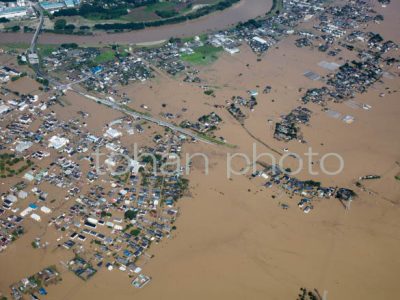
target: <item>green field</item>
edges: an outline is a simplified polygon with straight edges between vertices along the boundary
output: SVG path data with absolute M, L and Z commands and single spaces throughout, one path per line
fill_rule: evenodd
M 170 2 L 162 2 L 146 5 L 148 6 L 138 7 L 134 9 L 128 14 L 120 18 L 121 20 L 138 22 L 145 21 L 157 20 L 174 16 L 183 14 L 191 9 L 187 7 L 184 3 L 175 1 Z M 165 17 L 158 15 L 157 12 L 166 13 Z M 169 17 L 168 13 L 172 13 Z
M 108 50 L 104 52 L 103 52 L 98 56 L 94 59 L 94 63 L 99 64 L 111 61 L 115 59 L 115 52 L 112 50 Z
M 187 62 L 194 64 L 207 64 L 211 63 L 217 59 L 218 57 L 218 53 L 223 50 L 222 49 L 221 47 L 214 47 L 210 45 L 205 45 L 195 49 L 195 52 L 192 54 L 185 54 L 181 55 L 181 59 Z
M 273 16 L 277 15 L 282 12 L 284 7 L 283 6 L 283 0 L 273 0 L 273 4 L 270 11 L 266 14 L 269 16 Z
M 29 48 L 30 45 L 28 43 L 24 43 L 20 42 L 22 43 L 10 43 L 2 44 L 1 47 L 2 48 L 6 50 L 14 50 L 25 49 Z
M 48 56 L 54 51 L 58 48 L 58 45 L 52 45 L 40 44 L 42 45 L 38 45 L 37 50 L 38 48 L 38 52 L 41 57 L 45 57 Z
M 175 9 L 177 5 L 176 3 L 172 2 L 160 2 L 158 3 L 150 4 L 146 6 L 145 11 L 148 12 L 154 12 L 158 10 L 168 10 Z

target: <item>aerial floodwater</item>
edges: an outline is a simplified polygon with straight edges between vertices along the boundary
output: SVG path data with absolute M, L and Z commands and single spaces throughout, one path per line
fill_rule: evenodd
M 57 44 L 74 42 L 81 44 L 120 43 L 132 44 L 147 43 L 165 40 L 171 37 L 186 37 L 200 34 L 205 32 L 226 29 L 240 22 L 244 22 L 250 19 L 264 15 L 272 7 L 272 0 L 242 0 L 237 4 L 220 12 L 213 13 L 207 16 L 177 24 L 148 28 L 141 30 L 110 34 L 102 31 L 95 31 L 93 35 L 86 36 L 46 33 L 44 32 L 40 35 L 38 43 L 43 44 Z M 0 39 L 2 43 L 30 42 L 32 38 L 32 33 L 0 33 Z
M 45 300 L 183 300 L 359 300 L 400 299 L 400 176 L 400 0 L 32 0 L 26 1 L 0 0 L 0 57 L 0 300 L 40 299 Z M 166 22 L 185 20 L 222 7 L 228 8 L 189 21 L 157 27 L 143 27 L 139 22 L 156 26 Z M 89 29 L 105 21 L 107 25 L 94 28 L 145 28 L 140 30 L 111 32 Z M 131 22 L 135 24 L 108 26 L 110 22 Z M 60 11 L 53 18 L 50 14 L 56 9 Z

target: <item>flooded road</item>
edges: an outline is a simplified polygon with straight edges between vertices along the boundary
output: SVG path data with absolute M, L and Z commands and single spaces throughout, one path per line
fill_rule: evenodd
M 119 33 L 108 34 L 100 31 L 95 32 L 93 36 L 61 35 L 63 34 L 42 33 L 39 38 L 39 44 L 57 44 L 73 42 L 81 44 L 89 44 L 87 45 L 116 43 L 125 44 L 149 43 L 168 39 L 171 37 L 187 37 L 211 31 L 225 29 L 244 21 L 264 15 L 272 7 L 272 0 L 242 0 L 237 4 L 223 11 L 214 13 L 204 17 L 182 23 L 158 27 L 154 27 L 142 30 Z M 0 33 L 0 43 L 30 43 L 32 37 L 32 33 L 22 33 Z

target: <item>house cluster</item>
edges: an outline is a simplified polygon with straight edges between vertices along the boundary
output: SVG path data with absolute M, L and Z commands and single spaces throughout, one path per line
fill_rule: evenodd
M 10 90 L 6 88 L 2 87 L 0 93 L 0 94 L 5 96 L 5 100 L 0 100 L 0 119 L 6 119 L 13 114 L 11 113 L 14 111 L 18 114 L 18 118 L 14 123 L 17 127 L 22 126 L 26 126 L 30 124 L 34 118 L 33 116 L 38 114 L 42 111 L 46 110 L 50 103 L 44 101 L 40 101 L 38 95 L 26 94 L 15 94 Z M 50 99 L 54 100 L 55 98 Z
M 182 61 L 180 58 L 181 57 L 182 49 L 178 43 L 174 42 L 170 42 L 160 47 L 147 49 L 140 49 L 134 53 L 146 61 L 150 62 L 160 69 L 164 71 L 173 76 L 174 76 L 182 72 L 188 68 Z M 186 47 L 186 51 L 192 51 L 187 49 L 189 48 Z
M 375 83 L 380 80 L 385 73 L 390 72 L 390 68 L 400 64 L 395 52 L 398 50 L 398 45 L 392 41 L 386 40 L 379 34 L 360 30 L 367 22 L 377 22 L 383 18 L 377 15 L 370 3 L 362 0 L 355 0 L 344 4 L 329 6 L 323 11 L 319 10 L 312 31 L 297 30 L 295 34 L 300 36 L 295 42 L 296 46 L 301 47 L 318 46 L 319 51 L 327 51 L 328 56 L 334 56 L 343 51 L 350 51 L 355 52 L 356 58 L 341 65 L 331 63 L 321 62 L 321 66 L 333 72 L 324 77 L 325 86 L 307 89 L 301 98 L 304 105 L 310 102 L 325 106 L 331 101 L 336 102 L 348 102 L 358 94 L 364 93 Z M 287 121 L 285 117 L 283 122 L 277 123 L 275 129 L 275 138 L 286 141 L 298 138 L 298 128 L 296 124 L 301 122 L 292 120 Z M 314 80 L 321 79 L 318 74 L 307 71 L 304 75 Z M 354 120 L 353 116 L 345 116 L 342 120 L 350 125 Z M 304 118 L 308 124 L 310 115 Z M 364 110 L 371 107 L 363 105 Z
M 216 33 L 218 34 L 210 35 L 208 38 L 209 43 L 215 47 L 221 47 L 227 52 L 233 55 L 240 52 L 239 47 L 241 45 L 240 41 L 236 40 L 233 39 L 227 36 L 223 33 Z
M 92 179 L 89 191 L 85 194 L 75 193 L 75 202 L 70 206 L 68 211 L 52 218 L 50 222 L 58 231 L 66 233 L 66 238 L 59 241 L 64 248 L 75 253 L 76 257 L 67 264 L 69 269 L 82 279 L 87 280 L 93 276 L 99 268 L 104 267 L 111 271 L 115 269 L 128 274 L 133 278 L 132 285 L 140 288 L 150 280 L 147 276 L 141 273 L 140 260 L 151 258 L 146 252 L 152 243 L 157 243 L 169 236 L 174 228 L 174 223 L 179 211 L 176 206 L 176 202 L 183 194 L 187 186 L 187 181 L 180 176 L 180 170 L 173 170 L 153 173 L 153 168 L 160 168 L 160 160 L 169 159 L 174 155 L 178 156 L 182 142 L 181 138 L 172 135 L 168 137 L 155 136 L 156 146 L 141 150 L 141 158 L 142 166 L 139 171 L 128 170 L 125 174 L 114 175 L 107 183 L 99 179 Z
M 289 1 L 283 0 L 283 7 L 284 13 L 280 12 L 279 14 L 269 16 L 266 20 L 251 20 L 243 24 L 240 24 L 234 31 L 235 36 L 246 41 L 255 53 L 260 54 L 265 52 L 285 36 L 290 35 L 294 33 L 294 29 L 301 21 L 310 19 L 313 16 L 322 11 L 325 2 L 321 0 L 315 0 L 307 1 L 303 0 L 297 1 Z
M 201 133 L 205 133 L 216 130 L 217 129 L 219 124 L 222 120 L 220 116 L 214 112 L 212 112 L 209 114 L 201 116 L 195 123 L 186 120 L 181 123 L 180 126 L 184 128 L 189 128 Z
M 4 251 L 8 246 L 8 245 L 14 241 L 19 237 L 24 234 L 25 230 L 21 223 L 24 218 L 17 216 L 13 214 L 6 215 L 7 207 L 11 208 L 12 206 L 17 200 L 13 194 L 9 194 L 7 195 L 3 195 L 2 198 L 3 203 L 0 209 L 0 252 Z
M 247 92 L 249 96 L 249 97 L 236 96 L 232 96 L 232 98 L 231 99 L 226 101 L 226 108 L 231 115 L 241 123 L 247 118 L 247 114 L 243 112 L 242 108 L 245 108 L 250 111 L 254 111 L 255 107 L 258 103 L 256 98 L 258 95 L 258 91 L 256 90 L 250 90 L 248 91 Z M 269 93 L 270 91 L 270 87 L 266 87 L 265 92 L 265 93 Z
M 299 106 L 291 111 L 289 114 L 281 116 L 281 122 L 277 122 L 275 125 L 274 138 L 283 141 L 288 141 L 296 139 L 302 142 L 302 138 L 300 132 L 299 125 L 302 124 L 306 125 L 309 123 L 312 112 L 306 107 Z
M 0 69 L 0 81 L 1 83 L 5 83 L 9 81 L 9 80 L 13 80 L 19 77 L 22 73 L 13 68 L 11 68 L 7 66 L 1 66 Z
M 38 95 L 24 94 L 19 93 L 6 88 L 2 86 L 0 94 L 5 97 L 1 100 L 0 108 L 1 110 L 0 119 L 3 124 L 2 130 L 0 133 L 0 138 L 2 142 L 3 148 L 16 152 L 11 155 L 18 155 L 19 158 L 25 158 L 28 162 L 30 158 L 27 154 L 38 145 L 43 142 L 44 135 L 46 132 L 46 128 L 40 128 L 34 131 L 29 130 L 29 127 L 36 121 L 43 117 L 45 120 L 48 116 L 46 110 L 54 104 L 57 96 L 48 95 L 50 96 L 47 100 L 43 100 L 43 95 L 40 100 Z M 37 152 L 35 158 L 37 158 L 46 154 Z
M 236 104 L 242 106 L 246 107 L 252 111 L 254 111 L 255 106 L 258 104 L 257 101 L 256 96 L 258 96 L 258 91 L 254 90 L 248 90 L 249 98 L 247 98 L 239 96 L 234 96 L 231 98 L 231 102 Z
M 318 19 L 313 28 L 315 32 L 298 31 L 297 34 L 302 37 L 296 40 L 296 45 L 299 47 L 315 46 L 316 43 L 319 50 L 324 52 L 328 51 L 328 55 L 335 56 L 340 49 L 335 48 L 335 41 L 344 48 L 351 51 L 355 50 L 355 46 L 359 45 L 362 46 L 362 43 L 367 43 L 370 48 L 374 48 L 378 50 L 384 49 L 387 51 L 396 46 L 392 41 L 388 41 L 384 42 L 382 37 L 378 34 L 371 32 L 365 32 L 359 29 L 365 24 L 371 22 L 379 22 L 383 20 L 383 16 L 376 13 L 368 2 L 361 0 L 357 0 L 341 5 L 335 5 L 326 7 L 326 9 L 318 15 Z
M 84 280 L 88 280 L 103 266 L 111 271 L 115 269 L 130 275 L 134 287 L 142 287 L 150 281 L 150 277 L 142 274 L 140 265 L 148 258 L 147 251 L 150 245 L 168 237 L 174 229 L 174 222 L 179 213 L 176 201 L 183 196 L 188 186 L 188 181 L 182 177 L 183 167 L 175 168 L 171 164 L 163 167 L 163 163 L 176 160 L 180 155 L 186 136 L 169 132 L 154 135 L 149 144 L 135 151 L 128 148 L 123 136 L 139 135 L 145 131 L 143 122 L 140 118 L 126 117 L 114 120 L 104 126 L 102 134 L 89 131 L 86 121 L 90 114 L 80 110 L 68 118 L 61 119 L 51 108 L 55 101 L 50 91 L 39 96 L 19 94 L 3 86 L 1 91 L 5 99 L 2 103 L 7 106 L 2 115 L 2 130 L 0 134 L 3 152 L 11 153 L 5 161 L 19 159 L 33 161 L 21 174 L 21 182 L 1 195 L 0 222 L 0 249 L 5 250 L 9 244 L 25 232 L 25 224 L 48 223 L 60 234 L 56 241 L 46 241 L 46 245 L 58 245 L 59 251 L 72 251 L 75 255 L 74 259 L 66 263 L 67 268 Z M 216 126 L 221 120 L 218 115 L 212 113 L 198 119 L 203 128 Z M 36 294 L 40 291 L 24 280 L 24 286 L 17 284 L 13 290 L 17 298 L 26 292 Z M 98 162 L 92 154 L 96 150 L 105 155 Z M 56 209 L 61 204 L 66 208 L 60 211 Z M 133 157 L 127 162 L 125 156 Z
M 126 85 L 132 82 L 138 81 L 142 82 L 152 77 L 152 73 L 149 67 L 139 58 L 131 56 L 128 52 L 124 51 L 122 56 L 114 57 L 113 49 L 102 53 L 99 49 L 93 48 L 84 48 L 68 49 L 61 47 L 44 58 L 43 62 L 45 67 L 50 71 L 61 72 L 65 73 L 66 79 L 72 82 L 80 82 L 87 90 L 101 92 L 113 95 L 117 93 L 115 89 L 116 85 Z M 110 57 L 105 61 L 100 60 L 101 55 L 109 55 Z
M 100 66 L 97 66 L 90 69 L 91 73 L 83 74 L 88 79 L 83 81 L 83 86 L 88 90 L 92 90 L 109 94 L 116 94 L 115 86 L 120 85 L 126 85 L 132 82 L 138 81 L 143 82 L 153 77 L 151 70 L 140 58 L 129 57 L 118 60 L 105 63 Z
M 356 196 L 355 192 L 347 188 L 327 187 L 320 186 L 322 183 L 311 180 L 300 180 L 295 177 L 290 175 L 290 170 L 283 170 L 277 165 L 263 165 L 263 169 L 252 174 L 252 178 L 259 177 L 261 178 L 264 187 L 269 188 L 275 186 L 291 197 L 295 196 L 300 198 L 300 200 L 297 204 L 300 209 L 305 213 L 309 213 L 313 208 L 312 202 L 319 199 L 330 199 L 335 198 L 345 202 L 353 200 Z M 282 208 L 287 208 L 290 206 L 286 205 Z
M 238 104 L 234 103 L 228 103 L 228 104 L 226 107 L 226 108 L 231 115 L 237 120 L 241 123 L 245 122 L 244 121 L 247 117 Z
M 91 264 L 91 263 L 82 258 L 83 257 L 76 256 L 75 258 L 71 259 L 68 263 L 68 267 L 70 271 L 80 278 L 85 281 L 90 279 L 91 277 L 95 275 L 97 271 Z M 69 242 L 65 242 L 64 245 L 64 246 Z
M 353 61 L 350 63 L 346 63 L 340 67 L 338 71 L 326 82 L 334 89 L 330 94 L 336 101 L 343 101 L 354 97 L 356 93 L 363 93 L 367 91 L 370 86 L 380 79 L 384 72 L 379 65 L 379 59 L 374 58 L 363 61 Z
M 309 103 L 310 102 L 315 103 L 320 105 L 324 105 L 327 99 L 329 99 L 330 91 L 327 87 L 324 87 L 320 88 L 312 88 L 307 90 L 306 93 L 302 96 L 301 101 L 305 104 Z
M 48 294 L 46 288 L 47 286 L 59 283 L 62 279 L 60 274 L 57 270 L 55 266 L 50 266 L 31 276 L 22 279 L 18 282 L 10 286 L 11 290 L 11 295 L 15 300 L 19 300 L 29 296 L 32 299 L 39 299 L 38 296 L 44 296 Z

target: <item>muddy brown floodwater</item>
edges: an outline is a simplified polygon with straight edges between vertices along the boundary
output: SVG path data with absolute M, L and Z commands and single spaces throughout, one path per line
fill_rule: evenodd
M 205 32 L 224 29 L 241 22 L 264 15 L 272 7 L 272 0 L 242 0 L 237 4 L 223 11 L 214 13 L 204 17 L 178 24 L 149 28 L 141 30 L 119 33 L 96 32 L 91 36 L 68 35 L 48 33 L 42 33 L 39 38 L 39 44 L 57 44 L 74 42 L 81 44 L 91 44 L 112 43 L 133 44 L 154 42 L 168 39 L 171 37 L 186 37 L 200 34 Z M 27 43 L 31 41 L 33 33 L 0 33 L 0 43 L 19 43 L 23 42 Z

